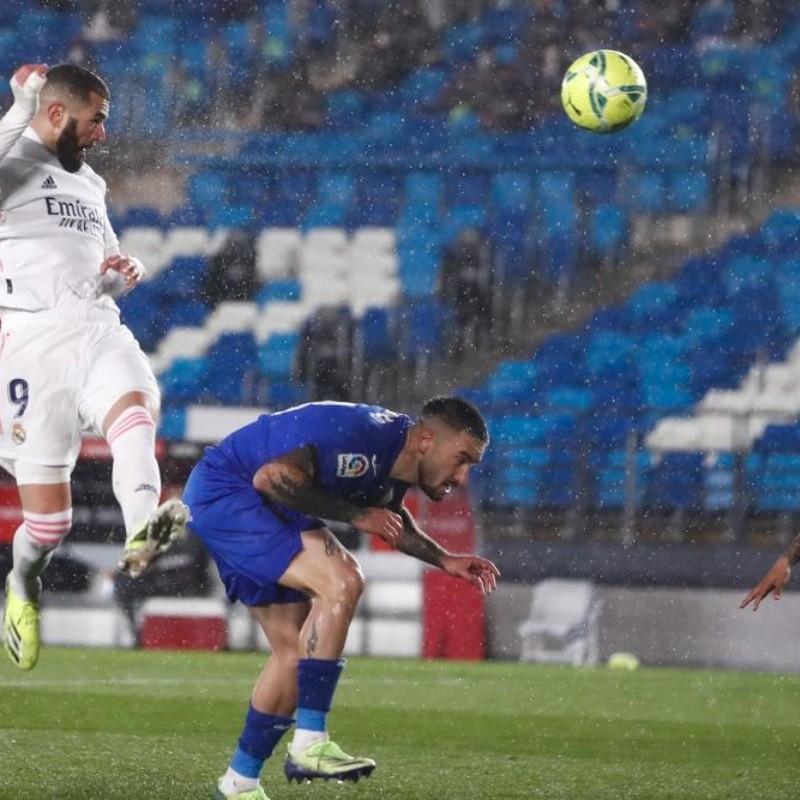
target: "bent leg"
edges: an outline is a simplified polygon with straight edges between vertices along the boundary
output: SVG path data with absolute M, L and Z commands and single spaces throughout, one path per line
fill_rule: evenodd
M 243 793 L 258 790 L 260 770 L 292 723 L 297 697 L 297 655 L 299 631 L 309 611 L 309 604 L 304 602 L 250 607 L 250 611 L 264 632 L 273 651 L 266 663 L 255 685 L 239 742 L 226 773 L 219 781 L 218 790 L 223 797 L 235 797 Z
M 326 528 L 301 533 L 304 550 L 294 558 L 280 580 L 282 585 L 308 592 L 313 596 L 312 608 L 302 628 L 299 639 L 297 726 L 284 769 L 287 779 L 300 781 L 318 778 L 355 781 L 373 771 L 376 763 L 371 759 L 351 756 L 330 740 L 326 731 L 326 720 L 344 663 L 341 657 L 349 628 L 364 587 L 364 579 L 356 560 Z
M 38 601 L 40 583 L 39 577 L 49 563 L 53 552 L 70 531 L 72 519 L 72 500 L 68 468 L 47 467 L 17 464 L 15 468 L 24 522 L 15 533 L 13 547 L 13 567 L 8 579 L 15 592 L 26 600 Z M 49 480 L 53 483 L 37 482 Z
M 153 561 L 170 547 L 173 541 L 184 534 L 188 516 L 185 506 L 177 498 L 171 498 L 159 505 L 162 485 L 160 471 L 155 452 L 157 400 L 147 392 L 133 391 L 125 394 L 113 405 L 102 421 L 102 430 L 113 455 L 112 488 L 123 513 L 126 531 L 125 553 L 119 567 L 134 579 L 144 573 Z
M 69 470 L 65 467 L 46 467 L 17 463 L 14 467 L 23 513 L 23 522 L 16 531 L 13 542 L 13 565 L 6 582 L 6 599 L 4 619 L 5 648 L 10 659 L 19 669 L 28 670 L 34 667 L 38 659 L 40 640 L 39 600 L 41 592 L 41 575 L 47 566 L 54 551 L 69 532 L 72 520 L 71 494 L 69 482 Z
M 310 611 L 310 603 L 289 603 L 252 607 L 249 610 L 262 629 L 273 651 L 266 663 L 255 685 L 251 698 L 252 705 L 261 712 L 291 716 L 295 711 L 297 699 L 297 674 L 299 633 Z
M 314 598 L 311 611 L 303 626 L 300 636 L 300 654 L 310 659 L 339 659 L 343 651 L 349 627 L 364 589 L 364 579 L 356 559 L 341 545 L 333 534 L 326 529 L 303 531 L 301 535 L 304 548 L 293 560 L 278 582 L 282 585 L 310 593 Z
M 126 538 L 130 538 L 139 526 L 148 519 L 159 504 L 161 493 L 161 480 L 159 466 L 155 455 L 156 419 L 157 411 L 154 400 L 144 392 L 129 392 L 117 401 L 105 417 L 102 424 L 102 432 L 110 448 L 113 460 L 112 475 L 112 488 L 123 513 L 126 531 Z

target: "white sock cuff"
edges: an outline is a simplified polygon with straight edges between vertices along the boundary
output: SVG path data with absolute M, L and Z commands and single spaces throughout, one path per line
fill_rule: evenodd
M 117 418 L 107 431 L 106 438 L 109 447 L 113 447 L 114 441 L 124 434 L 134 430 L 148 429 L 149 432 L 155 433 L 156 424 L 149 412 L 144 406 L 138 405 L 134 405 L 124 410 Z
M 42 514 L 27 512 L 23 514 L 26 534 L 38 545 L 53 548 L 58 546 L 70 531 L 72 524 L 72 507 L 63 511 L 46 514 Z

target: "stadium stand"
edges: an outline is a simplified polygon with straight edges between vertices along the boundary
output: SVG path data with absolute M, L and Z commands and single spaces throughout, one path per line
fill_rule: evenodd
M 42 58 L 81 60 L 108 75 L 115 96 L 109 135 L 143 143 L 167 141 L 164 164 L 186 175 L 183 203 L 170 209 L 133 204 L 115 211 L 123 249 L 138 254 L 150 269 L 147 282 L 121 301 L 123 316 L 151 356 L 164 390 L 163 435 L 181 440 L 192 405 L 282 405 L 314 396 L 315 386 L 300 381 L 301 331 L 327 306 L 345 306 L 353 324 L 351 398 L 403 399 L 398 380 L 425 392 L 436 361 L 447 357 L 455 309 L 439 292 L 447 250 L 466 229 L 478 229 L 491 246 L 493 277 L 489 338 L 499 339 L 512 312 L 522 319 L 513 332 L 525 334 L 526 299 L 569 302 L 594 270 L 616 264 L 635 244 L 636 229 L 659 229 L 665 220 L 704 220 L 749 191 L 764 163 L 781 164 L 794 157 L 796 120 L 790 87 L 800 54 L 800 15 L 787 3 L 761 27 L 730 4 L 688 3 L 685 19 L 637 2 L 620 9 L 567 10 L 561 18 L 528 3 L 480 4 L 436 21 L 391 2 L 358 28 L 350 17 L 335 22 L 326 3 L 308 17 L 275 0 L 256 4 L 170 3 L 148 0 L 111 35 L 97 39 L 87 16 L 26 1 L 0 11 L 0 61 L 8 74 L 35 41 Z M 582 327 L 550 337 L 533 352 L 517 344 L 513 359 L 496 363 L 497 349 L 477 354 L 482 380 L 457 372 L 463 390 L 490 414 L 495 441 L 475 490 L 484 508 L 568 518 L 559 530 L 579 530 L 575 515 L 719 513 L 742 507 L 772 513 L 800 511 L 800 494 L 792 491 L 798 450 L 784 449 L 798 411 L 794 375 L 800 319 L 796 249 L 800 215 L 791 209 L 773 214 L 757 232 L 733 238 L 713 252 L 687 259 L 673 276 L 643 285 L 613 306 L 598 308 Z M 589 136 L 570 125 L 553 105 L 564 65 L 601 38 L 635 55 L 648 77 L 652 99 L 644 118 L 619 137 Z M 211 262 L 240 230 L 253 238 L 256 288 L 251 298 L 213 302 L 201 290 Z M 376 30 L 390 43 L 379 74 L 369 75 Z M 660 38 L 643 22 L 662 14 Z M 248 101 L 233 109 L 229 100 L 239 90 Z

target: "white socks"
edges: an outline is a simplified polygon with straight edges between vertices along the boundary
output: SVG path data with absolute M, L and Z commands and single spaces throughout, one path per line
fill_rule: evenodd
M 301 751 L 306 749 L 312 745 L 321 742 L 327 741 L 329 737 L 328 733 L 323 731 L 318 731 L 298 729 L 296 727 L 291 745 L 291 750 L 296 751 Z
M 256 789 L 259 785 L 259 779 L 243 776 L 229 767 L 227 771 L 220 781 L 219 786 L 220 791 L 226 794 L 247 792 Z
M 130 537 L 143 522 L 148 519 L 159 504 L 161 492 L 161 477 L 155 454 L 155 440 L 156 426 L 148 411 L 142 406 L 132 406 L 122 412 L 105 435 L 113 456 L 112 485 L 115 496 L 122 510 L 126 531 L 126 538 Z
M 24 523 L 16 531 L 13 542 L 13 568 L 9 577 L 11 586 L 15 594 L 27 601 L 37 601 L 41 590 L 41 584 L 39 577 L 49 562 L 53 552 L 69 532 L 72 522 L 72 508 L 63 511 L 49 514 L 24 513 Z

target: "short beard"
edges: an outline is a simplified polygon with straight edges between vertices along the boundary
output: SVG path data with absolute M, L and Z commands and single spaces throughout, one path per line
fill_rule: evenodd
M 84 154 L 78 143 L 77 130 L 77 120 L 73 119 L 67 123 L 56 143 L 56 155 L 64 169 L 71 173 L 77 172 L 84 163 Z

